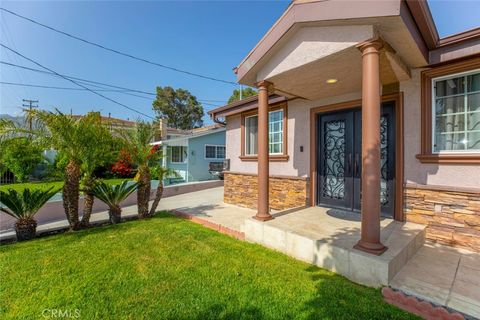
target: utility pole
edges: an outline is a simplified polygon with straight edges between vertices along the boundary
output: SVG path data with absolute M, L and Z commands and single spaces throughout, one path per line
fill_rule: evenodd
M 34 108 L 38 108 L 38 100 L 33 100 L 23 99 L 23 102 L 29 103 L 27 104 L 22 104 L 23 107 L 29 109 L 25 109 L 23 110 L 28 110 L 30 113 Z M 28 118 L 29 126 L 29 128 L 30 132 L 31 132 L 33 128 L 32 123 L 32 118 L 30 115 Z M 34 105 L 35 104 L 37 105 Z

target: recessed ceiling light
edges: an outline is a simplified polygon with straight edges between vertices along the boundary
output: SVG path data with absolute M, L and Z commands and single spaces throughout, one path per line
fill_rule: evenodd
M 326 83 L 329 84 L 333 84 L 337 82 L 339 80 L 337 79 L 330 79 L 326 80 Z

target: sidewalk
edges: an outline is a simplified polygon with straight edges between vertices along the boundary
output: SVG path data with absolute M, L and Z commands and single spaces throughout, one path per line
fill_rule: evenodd
M 168 197 L 161 200 L 157 210 L 158 211 L 166 210 L 180 212 L 192 216 L 198 217 L 216 224 L 221 225 L 236 231 L 243 232 L 244 220 L 254 215 L 255 211 L 249 209 L 241 208 L 223 203 L 223 187 L 219 187 Z M 59 230 L 68 227 L 68 223 L 66 219 L 48 223 L 40 224 L 37 228 L 37 232 L 41 233 L 43 232 Z M 126 218 L 137 216 L 137 205 L 130 205 L 122 208 L 122 217 Z M 91 223 L 108 221 L 108 211 L 101 211 L 91 215 Z M 0 241 L 11 239 L 15 239 L 15 233 L 13 229 L 0 232 Z

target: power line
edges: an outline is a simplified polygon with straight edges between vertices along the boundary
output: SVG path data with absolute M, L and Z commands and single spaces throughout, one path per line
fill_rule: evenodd
M 30 87 L 43 88 L 52 89 L 69 90 L 80 91 L 84 91 L 87 89 L 79 88 L 66 87 L 48 86 L 43 85 L 27 84 L 10 82 L 6 82 L 0 81 L 0 84 L 10 85 L 26 87 Z M 91 89 L 94 91 L 101 91 L 114 92 L 118 92 L 122 93 L 125 91 L 110 89 Z
M 24 87 L 31 87 L 47 89 L 67 90 L 76 91 L 87 91 L 87 89 L 79 88 L 65 87 L 51 86 L 32 84 L 17 83 L 0 81 L 0 84 L 7 85 L 19 86 Z M 128 95 L 152 101 L 152 98 L 147 97 L 123 91 L 124 90 L 104 89 L 91 89 L 92 91 L 99 92 L 103 91 L 104 92 L 114 92 Z M 219 107 L 219 105 L 208 103 L 203 102 L 202 105 L 203 104 L 214 107 Z
M 35 24 L 43 27 L 55 32 L 62 34 L 66 36 L 102 49 L 108 51 L 143 62 L 163 68 L 177 72 L 209 80 L 237 86 L 238 84 L 235 82 L 216 78 L 199 74 L 158 63 L 147 59 L 138 57 L 131 54 L 116 50 L 105 46 L 79 37 L 66 32 L 44 24 L 32 19 L 21 15 L 11 11 L 4 8 L 0 8 L 2 10 L 6 12 L 22 19 L 26 20 Z
M 89 84 L 89 85 L 96 84 L 100 85 L 128 91 L 140 93 L 148 95 L 156 96 L 156 93 L 144 91 L 141 90 L 128 88 L 116 85 L 109 84 L 101 82 L 71 76 L 63 75 L 65 77 Z M 20 68 L 31 71 L 56 76 L 58 76 L 54 73 L 45 71 L 20 65 L 15 64 L 8 62 L 0 60 L 0 63 L 6 65 L 14 67 Z M 198 101 L 205 102 L 216 102 L 224 104 L 226 102 L 225 100 L 203 99 L 197 99 Z M 210 105 L 215 106 L 219 105 L 210 104 Z M 146 98 L 145 96 L 141 98 Z M 204 103 L 208 105 L 209 103 Z M 126 94 L 128 93 L 123 92 Z
M 81 84 L 76 81 L 62 75 L 47 67 L 46 67 L 39 63 L 25 56 L 17 51 L 10 48 L 2 43 L 0 43 L 0 46 L 16 54 L 29 61 L 42 68 L 51 72 L 64 79 L 73 83 L 78 86 L 83 88 L 105 99 L 123 107 L 137 113 L 147 117 L 154 120 L 156 119 L 142 112 L 137 110 L 117 101 L 106 96 L 100 93 L 96 92 L 85 86 Z

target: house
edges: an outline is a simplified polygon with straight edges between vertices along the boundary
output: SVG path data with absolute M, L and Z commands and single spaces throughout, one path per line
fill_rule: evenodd
M 285 12 L 235 69 L 239 83 L 258 88 L 258 95 L 220 107 L 209 112 L 214 121 L 226 124 L 226 157 L 230 162 L 229 172 L 225 172 L 224 202 L 256 209 L 256 219 L 262 221 L 272 220 L 271 211 L 306 206 L 337 208 L 361 214 L 361 236 L 354 248 L 375 255 L 381 255 L 388 249 L 380 240 L 380 221 L 383 217 L 427 225 L 426 238 L 445 244 L 480 251 L 480 27 L 444 38 L 439 37 L 426 1 L 320 1 L 298 0 L 291 3 Z
M 170 178 L 171 182 L 191 182 L 218 179 L 218 177 L 208 171 L 210 163 L 215 162 L 222 163 L 225 158 L 225 127 L 217 124 L 216 125 L 208 126 L 191 130 L 181 130 L 173 128 L 165 128 L 163 135 L 164 139 L 153 143 L 155 145 L 160 145 L 166 157 L 163 158 L 163 166 L 169 168 L 174 169 L 181 178 Z

